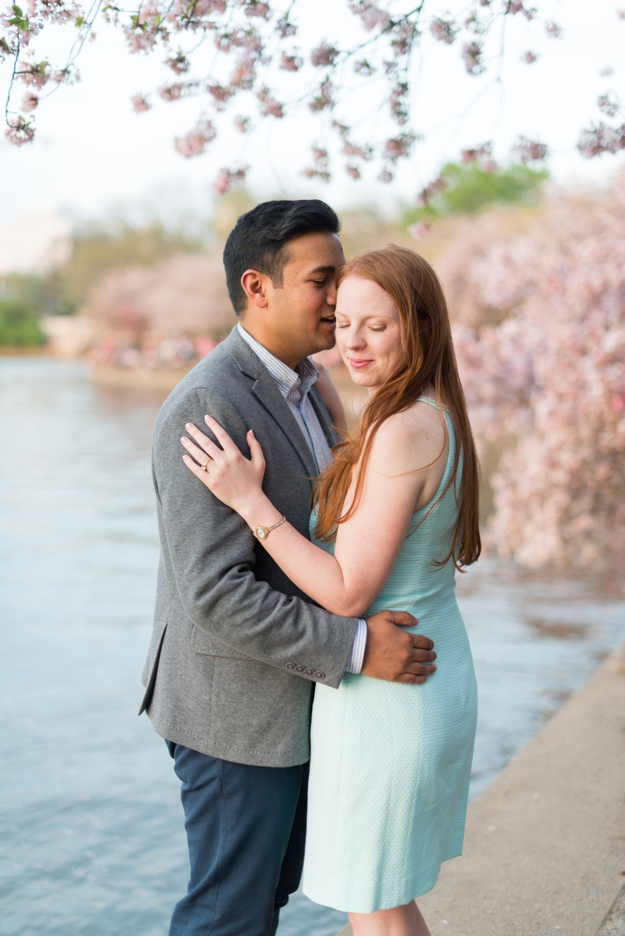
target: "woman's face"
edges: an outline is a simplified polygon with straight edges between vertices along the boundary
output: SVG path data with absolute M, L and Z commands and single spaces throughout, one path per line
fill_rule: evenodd
M 368 388 L 376 388 L 385 382 L 397 368 L 403 357 L 399 313 L 391 296 L 373 281 L 356 275 L 348 275 L 341 283 L 337 294 L 336 309 L 336 339 L 342 357 L 354 382 Z

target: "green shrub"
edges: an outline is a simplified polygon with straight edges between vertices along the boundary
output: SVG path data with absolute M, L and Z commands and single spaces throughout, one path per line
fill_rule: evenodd
M 40 325 L 37 310 L 31 305 L 23 300 L 12 298 L 0 298 L 0 347 L 17 348 L 36 347 L 42 345 L 45 341 L 45 337 Z

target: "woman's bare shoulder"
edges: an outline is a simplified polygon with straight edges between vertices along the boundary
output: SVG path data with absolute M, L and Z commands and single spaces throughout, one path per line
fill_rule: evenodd
M 446 427 L 440 410 L 426 403 L 417 403 L 387 418 L 378 429 L 372 445 L 370 458 L 372 468 L 386 474 L 394 474 L 417 470 L 431 465 L 444 455 L 446 448 Z

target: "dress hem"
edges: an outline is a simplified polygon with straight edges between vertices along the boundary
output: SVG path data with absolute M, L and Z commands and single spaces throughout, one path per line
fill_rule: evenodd
M 389 903 L 385 901 L 379 906 L 365 905 L 346 907 L 342 900 L 321 900 L 311 894 L 304 885 L 301 892 L 309 899 L 315 903 L 345 913 L 356 913 L 367 914 L 383 910 L 393 909 L 410 903 L 433 890 L 440 874 L 440 868 L 443 862 L 462 856 L 462 850 L 461 850 L 443 859 L 434 878 L 427 885 L 419 887 L 417 893 L 412 892 L 412 896 L 407 896 L 405 899 L 401 896 Z

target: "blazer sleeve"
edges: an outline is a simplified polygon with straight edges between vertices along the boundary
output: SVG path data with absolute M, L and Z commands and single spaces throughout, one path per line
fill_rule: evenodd
M 294 596 L 287 596 L 255 577 L 255 539 L 247 524 L 231 509 L 221 503 L 183 464 L 180 440 L 186 422 L 192 422 L 206 432 L 203 415 L 209 411 L 227 431 L 245 454 L 249 455 L 246 439 L 247 427 L 231 402 L 213 393 L 195 389 L 173 402 L 166 416 L 156 427 L 153 449 L 153 475 L 160 513 L 162 548 L 173 575 L 181 605 L 195 629 L 200 629 L 209 643 L 211 638 L 236 652 L 279 668 L 287 668 L 294 674 L 335 687 L 339 685 L 349 660 L 357 627 L 357 619 L 340 617 Z

